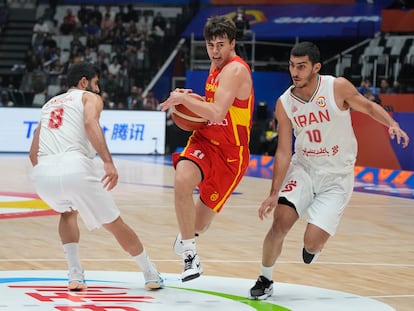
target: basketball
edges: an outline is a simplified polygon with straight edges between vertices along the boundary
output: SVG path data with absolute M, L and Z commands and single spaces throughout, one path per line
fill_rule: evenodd
M 176 125 L 180 128 L 185 131 L 193 131 L 201 127 L 205 124 L 207 120 L 199 116 L 181 104 L 172 107 L 172 119 Z M 194 93 L 189 93 L 189 95 L 196 99 L 204 102 L 204 98 L 198 94 Z

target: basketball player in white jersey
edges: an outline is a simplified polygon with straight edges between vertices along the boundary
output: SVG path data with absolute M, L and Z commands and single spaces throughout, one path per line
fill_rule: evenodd
M 34 167 L 33 172 L 33 178 L 38 195 L 52 208 L 60 214 L 59 233 L 68 265 L 69 290 L 81 290 L 86 288 L 84 274 L 79 255 L 79 244 L 80 234 L 77 221 L 78 212 L 89 231 L 102 226 L 113 234 L 123 249 L 131 255 L 143 272 L 147 289 L 157 289 L 163 287 L 163 280 L 148 256 L 136 233 L 121 219 L 120 212 L 109 192 L 118 184 L 118 174 L 107 146 L 99 121 L 100 115 L 103 108 L 103 103 L 99 93 L 99 75 L 97 69 L 90 63 L 83 62 L 73 64 L 69 69 L 67 75 L 68 84 L 70 88 L 66 93 L 53 97 L 42 107 L 40 122 L 36 130 L 30 150 L 30 159 Z M 93 159 L 98 152 L 104 167 L 96 164 Z
M 275 156 L 272 182 L 269 196 L 262 203 L 258 211 L 261 221 L 273 211 L 273 223 L 265 238 L 263 245 L 261 271 L 257 281 L 250 291 L 251 299 L 265 299 L 273 294 L 272 274 L 274 265 L 281 252 L 284 239 L 297 220 L 306 213 L 307 217 L 307 225 L 304 235 L 303 262 L 309 264 L 315 261 L 330 236 L 334 235 L 345 208 L 352 194 L 354 182 L 354 168 L 357 152 L 357 143 L 351 123 L 350 109 L 365 113 L 388 128 L 389 135 L 405 148 L 409 142 L 409 137 L 382 107 L 362 96 L 347 79 L 319 74 L 321 66 L 319 48 L 310 42 L 301 42 L 294 46 L 290 53 L 289 69 L 293 84 L 281 95 L 276 104 L 275 113 L 278 123 L 278 144 Z M 293 156 L 292 154 L 292 130 L 295 137 Z

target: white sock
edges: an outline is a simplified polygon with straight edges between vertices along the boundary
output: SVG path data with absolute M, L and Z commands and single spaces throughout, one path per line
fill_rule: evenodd
M 133 256 L 133 258 L 137 263 L 139 267 L 140 267 L 142 271 L 149 271 L 153 269 L 153 265 L 148 256 L 145 249 L 144 249 L 142 253 L 136 256 Z
M 191 238 L 193 239 L 183 240 L 182 239 L 182 243 L 183 247 L 185 253 L 187 251 L 191 251 L 195 254 L 196 253 L 196 249 L 195 238 Z
M 268 280 L 272 280 L 272 278 L 273 266 L 269 267 L 262 266 L 264 265 L 262 263 L 261 266 L 261 270 L 260 268 L 261 274 L 262 275 L 268 279 Z
M 65 243 L 67 244 L 63 244 L 64 253 L 65 255 L 69 270 L 76 269 L 79 271 L 83 271 L 82 266 L 80 261 L 79 250 L 79 244 L 77 243 Z

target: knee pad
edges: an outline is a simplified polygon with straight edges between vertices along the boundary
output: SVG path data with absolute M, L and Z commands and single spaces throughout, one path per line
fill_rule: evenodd
M 303 260 L 305 264 L 310 264 L 316 261 L 319 256 L 320 252 L 318 252 L 314 254 L 309 253 L 304 247 L 302 253 Z

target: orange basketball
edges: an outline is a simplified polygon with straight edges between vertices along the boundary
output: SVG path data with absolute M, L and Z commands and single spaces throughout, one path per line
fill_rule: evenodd
M 197 129 L 201 127 L 206 124 L 206 120 L 193 112 L 181 104 L 172 107 L 172 119 L 179 128 L 186 131 L 192 131 Z M 189 93 L 190 96 L 204 102 L 204 98 L 198 94 L 194 93 Z

